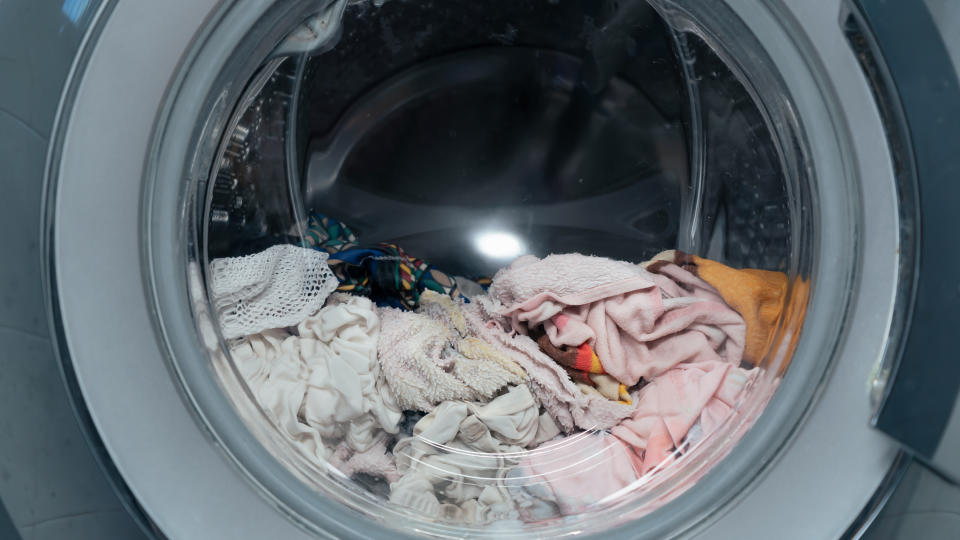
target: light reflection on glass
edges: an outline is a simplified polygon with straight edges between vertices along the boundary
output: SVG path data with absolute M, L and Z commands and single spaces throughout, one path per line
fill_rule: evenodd
M 80 18 L 86 11 L 90 3 L 90 0 L 65 0 L 62 6 L 61 10 L 66 17 L 73 23 L 77 23 Z
M 474 238 L 474 246 L 480 253 L 488 257 L 498 259 L 512 259 L 524 253 L 526 248 L 522 240 L 514 234 L 501 231 L 488 231 L 477 234 Z

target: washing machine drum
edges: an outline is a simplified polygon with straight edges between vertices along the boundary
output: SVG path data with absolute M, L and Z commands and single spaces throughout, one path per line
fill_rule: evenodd
M 103 13 L 76 77 L 61 132 L 50 218 L 55 294 L 70 365 L 104 445 L 130 491 L 162 533 L 172 537 L 428 536 L 447 537 L 598 535 L 639 539 L 697 532 L 769 537 L 775 529 L 819 538 L 842 533 L 880 484 L 896 453 L 895 445 L 869 428 L 871 388 L 902 293 L 901 208 L 882 124 L 854 53 L 847 47 L 834 10 L 811 9 L 800 2 L 768 5 L 674 0 L 579 2 L 497 0 L 482 2 L 353 1 L 226 3 L 194 1 L 117 4 Z

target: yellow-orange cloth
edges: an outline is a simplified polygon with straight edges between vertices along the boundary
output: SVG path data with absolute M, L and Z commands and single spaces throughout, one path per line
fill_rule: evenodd
M 773 343 L 780 321 L 786 319 L 788 328 L 799 329 L 805 312 L 809 288 L 808 282 L 800 279 L 795 280 L 789 306 L 786 306 L 789 279 L 785 273 L 758 269 L 735 269 L 718 262 L 670 249 L 659 254 L 650 261 L 663 260 L 671 261 L 696 275 L 717 289 L 726 303 L 743 317 L 747 327 L 744 359 L 758 366 L 768 364 L 771 358 L 770 351 L 779 351 L 781 342 Z M 785 369 L 799 336 L 799 330 L 785 332 L 781 339 L 788 339 L 788 346 L 784 351 L 786 359 L 780 369 Z

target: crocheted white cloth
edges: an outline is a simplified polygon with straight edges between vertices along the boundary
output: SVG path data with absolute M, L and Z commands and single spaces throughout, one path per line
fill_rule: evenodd
M 338 281 L 326 263 L 329 255 L 325 252 L 289 245 L 276 245 L 254 255 L 216 259 L 210 263 L 210 296 L 224 336 L 228 339 L 255 334 L 264 330 L 295 325 L 318 311 L 327 297 L 338 285 Z

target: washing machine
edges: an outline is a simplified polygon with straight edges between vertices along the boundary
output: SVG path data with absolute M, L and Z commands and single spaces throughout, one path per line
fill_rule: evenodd
M 0 325 L 4 354 L 0 415 L 0 536 L 14 538 L 400 538 L 404 537 L 793 538 L 955 537 L 960 534 L 960 367 L 952 340 L 960 326 L 960 263 L 954 214 L 959 206 L 960 8 L 949 0 L 491 0 L 480 2 L 409 0 L 61 0 L 0 2 L 0 127 L 4 227 Z M 304 251 L 332 226 L 351 240 L 416 254 L 484 296 L 485 280 L 518 256 L 578 253 L 640 264 L 667 250 L 782 276 L 782 296 L 765 354 L 750 365 L 750 381 L 726 418 L 636 482 L 579 510 L 539 519 L 468 519 L 465 505 L 450 519 L 393 500 L 390 483 L 366 473 L 350 474 L 308 452 L 252 387 L 218 303 L 217 268 L 283 247 Z M 575 468 L 602 458 L 559 455 Z M 573 489 L 590 490 L 589 475 Z

